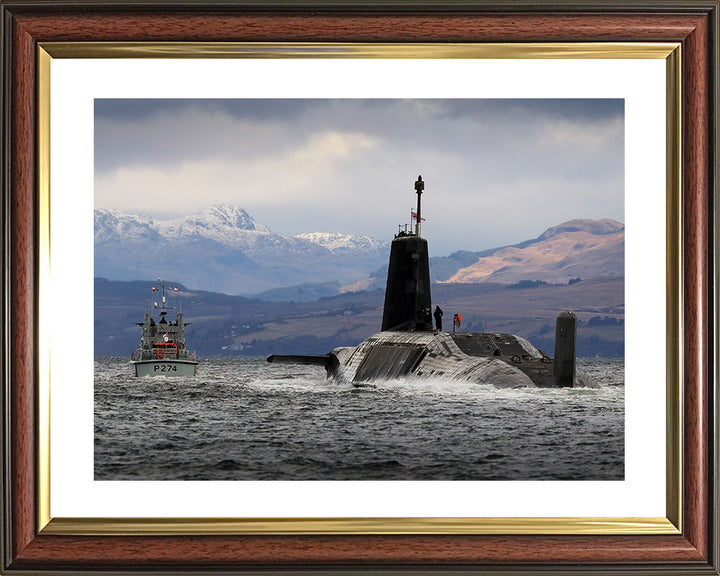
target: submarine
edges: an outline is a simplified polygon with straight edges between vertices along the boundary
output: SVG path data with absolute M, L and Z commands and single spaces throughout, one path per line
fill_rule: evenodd
M 460 332 L 445 332 L 433 329 L 430 311 L 432 303 L 427 240 L 421 236 L 421 198 L 425 186 L 420 175 L 414 185 L 417 196 L 417 210 L 414 216 L 415 228 L 399 230 L 391 244 L 381 330 L 354 347 L 339 347 L 326 354 L 310 355 L 269 355 L 267 362 L 325 366 L 328 378 L 356 386 L 366 386 L 378 381 L 401 379 L 442 379 L 493 385 L 500 388 L 543 388 L 596 387 L 588 376 L 576 369 L 576 315 L 568 310 L 557 314 L 554 357 L 550 358 L 524 338 L 515 334 Z

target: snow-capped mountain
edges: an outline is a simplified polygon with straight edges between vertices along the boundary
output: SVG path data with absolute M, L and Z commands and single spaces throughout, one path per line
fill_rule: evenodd
M 335 253 L 339 254 L 357 251 L 368 251 L 387 250 L 389 246 L 389 242 L 381 242 L 368 236 L 360 235 L 350 235 L 339 233 L 332 233 L 317 232 L 301 234 L 295 237 L 308 240 L 322 246 Z
M 173 221 L 155 221 L 151 218 L 101 209 L 95 209 L 95 276 L 116 280 L 151 278 L 162 276 L 179 280 L 194 288 L 237 294 L 254 293 L 278 287 L 313 282 L 337 281 L 343 284 L 364 278 L 387 261 L 388 246 L 368 238 L 347 236 L 342 250 L 338 252 L 308 238 L 278 235 L 256 221 L 243 209 L 235 206 L 217 205 Z
M 111 242 L 116 242 L 120 240 L 131 241 L 158 241 L 160 236 L 151 217 L 129 215 L 117 210 L 96 210 L 94 215 L 95 221 L 95 229 L 94 240 L 95 246 Z
M 299 234 L 296 238 L 314 243 L 325 248 L 338 257 L 351 259 L 365 266 L 369 271 L 373 271 L 380 267 L 386 267 L 391 243 L 387 241 L 382 242 L 368 236 L 360 235 L 351 235 L 338 233 L 317 232 L 313 233 Z M 343 281 L 344 285 L 352 284 L 358 280 L 357 278 L 349 282 Z
M 225 205 L 214 205 L 209 208 L 201 210 L 183 218 L 174 220 L 158 222 L 157 227 L 165 237 L 202 236 L 226 244 L 242 244 L 246 238 L 254 235 L 249 233 L 271 233 L 267 227 L 257 224 L 251 216 L 243 209 L 238 207 Z
M 225 205 L 217 205 L 198 211 L 188 216 L 177 220 L 158 222 L 156 228 L 162 236 L 169 239 L 200 238 L 215 241 L 224 246 L 239 250 L 253 259 L 286 259 L 279 255 L 279 251 L 288 250 L 294 260 L 300 252 L 318 259 L 327 256 L 322 246 L 309 240 L 274 233 L 266 226 L 259 224 L 242 208 Z

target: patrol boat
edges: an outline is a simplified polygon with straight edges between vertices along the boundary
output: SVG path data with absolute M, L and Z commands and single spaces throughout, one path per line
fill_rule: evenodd
M 421 379 L 438 378 L 494 385 L 503 388 L 538 387 L 595 387 L 589 377 L 576 370 L 576 316 L 570 311 L 561 312 L 556 318 L 555 357 L 551 358 L 522 337 L 512 334 L 443 332 L 432 328 L 428 243 L 421 235 L 421 196 L 425 187 L 421 175 L 415 183 L 417 205 L 415 230 L 400 231 L 392 241 L 381 331 L 371 336 L 355 347 L 341 347 L 321 355 L 270 355 L 267 362 L 323 365 L 329 377 L 357 386 L 372 385 L 373 381 L 400 379 Z
M 187 351 L 185 344 L 185 328 L 189 323 L 185 322 L 183 314 L 174 307 L 168 305 L 165 282 L 159 281 L 160 288 L 152 287 L 153 294 L 161 290 L 161 303 L 153 302 L 152 307 L 148 306 L 143 322 L 136 323 L 142 328 L 140 347 L 131 353 L 131 361 L 135 376 L 195 376 L 198 362 L 195 351 Z

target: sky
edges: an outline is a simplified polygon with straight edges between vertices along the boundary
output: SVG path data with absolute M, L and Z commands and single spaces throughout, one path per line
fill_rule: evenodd
M 418 201 L 413 185 L 420 174 L 426 184 L 422 199 L 422 234 L 428 241 L 431 256 L 443 256 L 457 250 L 484 250 L 535 238 L 548 228 L 574 218 L 610 218 L 624 222 L 624 101 L 620 99 L 493 99 L 403 100 L 203 99 L 95 99 L 95 207 L 151 216 L 157 220 L 177 218 L 215 204 L 230 204 L 246 209 L 256 221 L 285 236 L 311 232 L 342 232 L 391 241 L 399 226 L 410 222 L 410 211 Z

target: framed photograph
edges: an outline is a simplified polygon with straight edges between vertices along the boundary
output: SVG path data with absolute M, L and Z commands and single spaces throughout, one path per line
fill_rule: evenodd
M 419 572 L 718 573 L 716 196 L 718 2 L 677 1 L 656 5 L 612 3 L 373 3 L 15 2 L 2 2 L 3 216 L 3 569 L 9 573 L 112 572 Z M 575 325 L 595 330 L 591 356 L 619 348 L 624 361 L 572 363 L 573 383 L 587 370 L 606 384 L 601 408 L 589 388 L 534 397 L 471 383 L 467 399 L 426 388 L 423 405 L 392 392 L 393 422 L 374 416 L 378 393 L 361 388 L 372 377 L 445 370 L 441 353 L 417 353 L 424 333 L 472 355 L 491 342 L 511 391 L 522 377 L 542 387 L 551 358 L 521 340 L 522 355 L 505 340 L 519 323 L 485 328 L 488 318 L 451 290 L 461 273 L 502 278 L 502 300 L 522 307 L 547 286 L 571 294 L 610 294 L 607 305 L 567 304 Z M 317 290 L 331 290 L 321 271 L 337 265 L 315 230 L 331 221 L 358 239 L 380 213 L 403 209 L 392 246 L 377 248 L 382 260 L 395 257 L 395 244 L 421 243 L 424 223 L 435 270 L 432 306 L 445 306 L 445 318 L 403 317 L 404 296 L 384 306 L 383 329 L 412 321 L 400 341 L 377 345 L 353 364 L 355 340 L 330 345 L 312 325 Z M 586 248 L 572 233 L 603 236 L 603 258 L 594 242 L 593 262 L 611 279 L 593 282 L 586 252 L 555 276 L 541 276 L 541 253 L 522 250 L 568 233 L 577 252 Z M 538 400 L 552 404 L 559 431 L 567 457 L 541 456 L 541 448 L 557 440 L 497 422 L 507 433 L 480 435 L 513 402 L 515 418 L 528 418 Z M 296 301 L 293 313 L 256 321 L 218 317 L 212 305 L 234 314 L 229 297 L 217 305 L 211 292 Z M 323 411 L 322 403 L 345 400 L 286 383 L 297 371 L 276 361 L 310 364 L 307 386 L 317 386 L 315 369 L 345 379 L 352 409 Z M 203 230 L 228 213 L 265 243 L 254 257 Z M 147 370 L 203 370 L 203 354 L 217 357 L 218 380 L 191 391 Z M 373 245 L 363 243 L 347 285 L 372 286 Z M 367 443 L 390 429 L 413 438 L 420 460 L 395 457 L 397 443 Z M 331 309 L 337 323 L 367 331 L 363 306 L 353 301 Z M 133 312 L 111 294 L 142 275 L 147 293 Z M 553 322 L 538 313 L 524 327 L 542 347 Z M 458 264 L 446 253 L 467 249 L 493 270 Z M 252 400 L 241 370 L 261 372 L 261 393 Z M 112 355 L 143 334 L 133 358 L 97 359 Z M 168 282 L 154 282 L 138 256 L 141 249 Z M 538 238 L 513 236 L 556 217 Z M 399 413 L 414 414 L 415 428 L 401 429 Z M 568 168 L 566 181 L 547 168 L 557 162 Z M 195 401 L 209 405 L 207 417 L 191 412 Z M 343 271 L 358 255 L 343 247 Z M 396 203 L 382 189 L 407 190 Z M 142 434 L 131 427 L 154 412 Z M 130 239 L 112 234 L 118 229 L 140 231 Z M 453 375 L 466 374 L 456 354 Z M 220 383 L 225 391 L 213 397 L 208 387 Z M 471 186 L 475 169 L 484 197 Z M 566 328 L 558 316 L 557 343 Z M 179 412 L 163 412 L 172 398 Z

